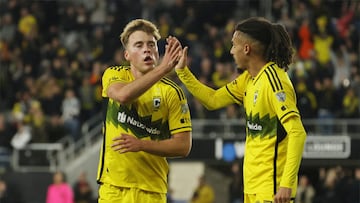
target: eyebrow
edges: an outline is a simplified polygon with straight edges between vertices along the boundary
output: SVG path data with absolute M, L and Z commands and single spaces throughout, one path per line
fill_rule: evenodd
M 143 43 L 150 44 L 148 43 L 152 44 L 156 44 L 156 42 L 150 40 L 148 41 L 137 41 L 133 43 L 134 45 L 141 44 L 145 44 Z

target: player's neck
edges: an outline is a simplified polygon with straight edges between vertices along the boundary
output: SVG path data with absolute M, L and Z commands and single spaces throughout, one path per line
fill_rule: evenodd
M 258 75 L 260 71 L 267 62 L 261 59 L 256 59 L 252 61 L 249 64 L 248 72 L 249 72 L 252 77 L 253 78 L 254 78 Z

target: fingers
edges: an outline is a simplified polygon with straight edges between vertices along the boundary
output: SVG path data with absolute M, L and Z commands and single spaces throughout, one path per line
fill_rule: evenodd
M 189 47 L 185 46 L 182 53 L 184 57 L 186 57 L 188 53 L 188 48 Z
M 182 50 L 182 47 L 180 42 L 176 37 L 170 36 L 166 39 L 167 43 L 166 48 L 168 49 L 165 49 L 169 52 L 172 57 L 175 57 L 174 53 L 180 53 L 177 51 Z
M 112 142 L 111 147 L 114 151 L 119 151 L 117 152 L 121 153 L 127 152 L 127 150 L 129 146 L 130 141 L 129 139 L 129 135 L 125 134 L 121 134 L 121 135 L 116 137 L 112 139 L 113 143 Z

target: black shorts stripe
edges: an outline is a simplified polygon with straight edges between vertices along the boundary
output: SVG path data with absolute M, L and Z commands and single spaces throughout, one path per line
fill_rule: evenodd
M 169 85 L 175 89 L 180 99 L 180 100 L 184 100 L 185 98 L 185 96 L 181 88 L 175 83 L 169 79 L 165 78 L 161 79 L 161 83 L 162 82 L 166 84 Z

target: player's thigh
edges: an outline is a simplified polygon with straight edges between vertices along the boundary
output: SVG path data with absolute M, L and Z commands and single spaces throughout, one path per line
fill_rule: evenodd
M 129 193 L 133 192 L 129 189 L 131 188 L 117 187 L 109 184 L 103 183 L 105 184 L 101 184 L 99 190 L 99 194 L 98 203 L 126 203 L 130 202 L 129 200 L 132 195 Z
M 135 202 L 148 203 L 166 203 L 167 201 L 166 194 L 164 193 L 159 193 L 147 191 L 137 189 L 137 194 L 136 199 L 138 200 Z

